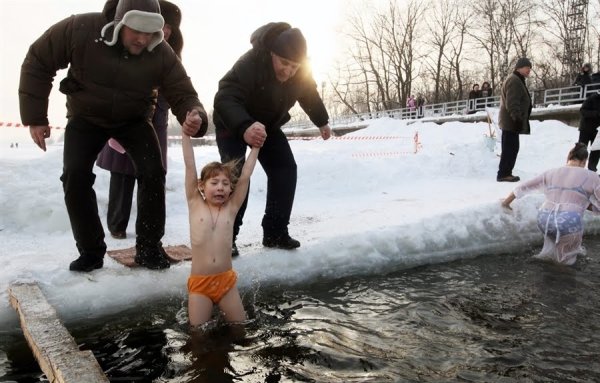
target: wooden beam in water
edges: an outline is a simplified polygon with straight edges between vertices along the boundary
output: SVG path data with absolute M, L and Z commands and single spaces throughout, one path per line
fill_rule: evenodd
M 10 302 L 19 315 L 22 329 L 29 345 L 42 370 L 50 382 L 72 383 L 87 382 L 85 383 L 110 382 L 90 350 L 80 351 L 74 339 L 61 322 L 55 310 L 48 302 L 37 284 L 31 284 L 14 284 L 9 287 Z

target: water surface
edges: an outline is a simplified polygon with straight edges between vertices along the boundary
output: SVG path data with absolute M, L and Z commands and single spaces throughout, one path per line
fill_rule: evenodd
M 263 286 L 244 292 L 243 299 L 251 319 L 246 326 L 246 336 L 240 338 L 233 329 L 216 320 L 204 334 L 189 331 L 185 303 L 180 297 L 158 301 L 144 307 L 134 307 L 120 314 L 84 322 L 65 323 L 82 349 L 91 349 L 112 382 L 400 382 L 600 382 L 600 237 L 589 237 L 584 240 L 589 252 L 572 267 L 563 267 L 530 259 L 535 249 L 524 249 L 523 253 L 487 256 L 375 275 L 364 275 L 338 279 L 317 280 L 299 285 Z M 0 335 L 0 380 L 23 382 L 45 381 L 21 333 L 4 330 Z

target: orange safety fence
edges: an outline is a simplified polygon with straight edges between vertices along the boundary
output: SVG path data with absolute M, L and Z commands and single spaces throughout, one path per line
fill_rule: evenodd
M 26 126 L 20 123 L 10 122 L 4 122 L 0 121 L 0 128 L 7 127 L 14 127 L 25 128 L 29 128 L 29 126 Z M 59 130 L 63 128 L 59 127 L 50 126 L 50 128 Z

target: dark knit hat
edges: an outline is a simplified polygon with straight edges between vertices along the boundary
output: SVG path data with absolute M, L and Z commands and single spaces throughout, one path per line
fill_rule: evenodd
M 524 57 L 518 59 L 515 65 L 515 69 L 518 69 L 523 67 L 527 67 L 532 68 L 532 64 L 530 60 L 528 58 Z
M 171 35 L 167 42 L 171 45 L 172 48 L 179 57 L 183 47 L 183 37 L 180 28 L 182 17 L 181 11 L 178 6 L 168 1 L 164 0 L 159 0 L 160 12 L 164 19 L 165 24 L 171 25 Z
M 303 62 L 306 58 L 307 50 L 307 46 L 306 41 L 301 31 L 297 28 L 290 28 L 279 34 L 272 44 L 271 51 L 277 55 L 292 61 L 299 63 Z

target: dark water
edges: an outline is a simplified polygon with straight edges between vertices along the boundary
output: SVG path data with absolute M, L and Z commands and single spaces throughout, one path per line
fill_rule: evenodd
M 438 265 L 430 265 L 389 274 L 316 281 L 297 286 L 270 286 L 246 293 L 243 299 L 252 321 L 245 326 L 246 336 L 240 339 L 234 328 L 216 322 L 204 335 L 191 333 L 186 324 L 185 302 L 180 299 L 166 300 L 88 323 L 66 323 L 82 349 L 91 349 L 112 382 L 122 382 L 473 382 L 600 382 L 600 236 L 584 240 L 589 254 L 579 259 L 575 267 L 568 268 L 530 260 L 533 249 L 520 254 L 486 256 Z M 5 373 L 1 381 L 37 382 L 45 381 L 21 334 L 0 334 L 0 350 L 7 354 L 0 366 Z

